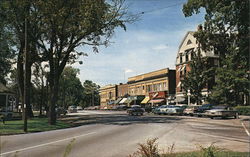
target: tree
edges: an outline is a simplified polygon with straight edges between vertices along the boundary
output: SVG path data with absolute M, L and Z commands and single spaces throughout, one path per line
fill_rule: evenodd
M 249 95 L 248 87 L 246 80 L 250 77 L 245 75 L 249 72 L 249 27 L 249 0 L 243 0 L 240 1 L 236 0 L 212 0 L 208 1 L 198 0 L 188 0 L 186 4 L 184 4 L 183 8 L 183 12 L 185 16 L 191 16 L 195 14 L 199 13 L 201 8 L 205 8 L 205 16 L 204 29 L 195 33 L 195 36 L 200 44 L 202 49 L 206 51 L 213 51 L 220 56 L 220 64 L 216 71 L 216 83 L 211 95 L 210 100 L 217 103 L 228 103 L 232 105 L 232 97 L 234 100 L 238 100 L 242 92 L 247 95 Z M 235 88 L 240 88 L 240 92 Z
M 196 104 L 200 105 L 203 99 L 202 90 L 207 87 L 209 82 L 212 80 L 213 70 L 210 66 L 207 60 L 207 58 L 203 58 L 200 53 L 200 52 L 199 48 L 197 53 L 193 52 L 193 59 L 190 63 L 190 70 L 181 82 L 182 84 L 183 89 L 186 91 L 186 95 L 188 92 L 188 90 L 190 90 L 191 98 Z
M 19 92 L 21 96 L 22 102 L 22 107 L 24 112 L 24 103 L 26 104 L 27 112 L 29 117 L 33 117 L 33 114 L 30 103 L 30 99 L 31 77 L 31 70 L 32 64 L 38 60 L 43 60 L 40 58 L 36 43 L 37 39 L 40 37 L 40 32 L 38 28 L 39 19 L 35 5 L 36 1 L 24 0 L 15 0 L 11 1 L 5 0 L 1 0 L 0 3 L 1 17 L 4 17 L 4 29 L 10 32 L 14 37 L 8 40 L 15 43 L 13 46 L 17 53 L 17 73 Z M 23 118 L 25 118 L 25 114 L 23 114 Z
M 217 72 L 216 86 L 214 88 L 212 93 L 209 98 L 210 102 L 214 103 L 215 104 L 226 104 L 232 106 L 241 105 L 244 103 L 242 99 L 240 99 L 240 96 L 244 96 L 244 93 L 246 96 L 249 92 L 249 88 L 248 88 L 250 83 L 249 80 L 249 73 L 247 74 L 244 69 L 239 69 L 233 66 L 235 66 L 235 65 L 232 61 L 234 57 L 230 56 L 223 60 L 223 62 L 224 62 L 222 67 L 217 68 L 216 72 Z
M 0 27 L 0 82 L 4 84 L 6 84 L 6 79 L 7 75 L 11 72 L 11 66 L 14 61 L 15 54 L 12 48 L 13 44 L 12 40 L 13 36 L 12 37 L 10 30 L 9 32 L 7 28 L 5 28 L 5 19 L 2 15 L 1 17 L 1 10 L 0 13 L 0 22 L 1 20 Z
M 124 0 L 115 0 L 109 1 L 101 0 L 97 1 L 87 0 L 71 0 L 67 1 L 57 0 L 15 0 L 11 1 L 5 0 L 0 1 L 0 8 L 2 15 L 8 19 L 5 27 L 9 29 L 15 36 L 17 43 L 16 47 L 18 51 L 17 63 L 19 88 L 22 98 L 27 101 L 26 103 L 28 108 L 31 111 L 29 99 L 30 90 L 31 68 L 32 64 L 38 61 L 49 61 L 49 75 L 48 77 L 50 89 L 49 108 L 49 124 L 55 124 L 56 122 L 55 105 L 58 98 L 59 80 L 65 66 L 69 63 L 74 63 L 79 56 L 85 53 L 76 50 L 79 46 L 92 45 L 94 52 L 98 52 L 97 46 L 102 45 L 108 45 L 108 42 L 117 27 L 121 27 L 125 29 L 125 23 L 133 21 L 134 17 L 127 14 L 126 8 L 123 8 Z M 23 68 L 24 56 L 26 56 L 25 72 Z M 25 99 L 23 91 L 26 93 Z M 27 55 L 23 55 L 25 51 Z M 25 86 L 23 82 L 27 82 Z
M 84 53 L 77 51 L 76 47 L 87 45 L 92 45 L 94 52 L 98 52 L 97 46 L 102 45 L 107 45 L 109 40 L 114 32 L 114 29 L 119 26 L 125 29 L 125 23 L 134 20 L 127 13 L 125 8 L 123 8 L 123 0 L 106 1 L 102 0 L 97 1 L 87 0 L 72 0 L 68 1 L 54 0 L 48 0 L 44 1 L 38 1 L 37 4 L 38 13 L 40 16 L 39 23 L 42 28 L 43 32 L 41 37 L 37 43 L 42 50 L 48 57 L 50 71 L 49 72 L 50 99 L 49 121 L 50 124 L 56 124 L 55 104 L 58 98 L 59 82 L 60 77 L 66 64 L 74 62 L 78 56 L 84 54 Z
M 69 66 L 66 66 L 64 70 L 60 79 L 59 84 L 59 97 L 57 105 L 62 107 L 67 108 L 72 105 L 78 106 L 83 99 L 83 93 L 84 89 L 81 83 L 81 82 L 77 76 L 80 72 L 80 70 Z
M 83 105 L 83 107 L 94 106 L 100 105 L 100 99 L 99 92 L 100 86 L 93 82 L 89 80 L 86 80 L 83 84 L 84 89 L 83 92 L 84 97 L 82 98 L 84 98 L 82 102 L 81 102 Z

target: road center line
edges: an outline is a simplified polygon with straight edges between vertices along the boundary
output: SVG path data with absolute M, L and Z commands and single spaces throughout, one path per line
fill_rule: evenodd
M 242 125 L 245 130 L 245 132 L 246 132 L 249 137 L 250 135 L 250 134 L 248 130 L 243 122 L 241 122 Z
M 39 147 L 40 147 L 56 143 L 69 140 L 72 139 L 85 136 L 96 133 L 97 132 L 91 132 L 89 133 L 80 135 L 67 138 L 55 141 L 42 144 L 34 146 L 24 148 L 12 151 L 7 152 L 0 154 L 0 156 L 9 154 L 13 153 L 27 150 L 32 149 Z

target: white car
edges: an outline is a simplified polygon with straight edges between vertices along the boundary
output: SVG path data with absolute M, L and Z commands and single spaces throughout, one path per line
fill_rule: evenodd
M 77 106 L 77 110 L 83 110 L 82 106 Z
M 238 118 L 238 112 L 233 110 L 229 110 L 226 106 L 214 106 L 211 110 L 207 110 L 204 114 L 206 116 L 210 117 L 212 119 L 215 117 L 227 118 L 228 117 L 234 117 L 235 119 Z

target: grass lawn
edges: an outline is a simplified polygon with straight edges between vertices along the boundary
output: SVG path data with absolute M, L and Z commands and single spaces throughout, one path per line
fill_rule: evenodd
M 69 126 L 71 125 L 64 122 L 57 120 L 57 124 L 55 125 L 49 125 L 48 122 L 48 118 L 33 118 L 28 120 L 28 132 L 39 132 L 53 130 L 65 128 L 71 127 Z M 23 128 L 23 121 L 21 120 L 13 120 L 9 121 L 5 121 L 5 124 L 4 124 L 0 122 L 0 135 L 15 134 L 17 134 L 24 133 Z

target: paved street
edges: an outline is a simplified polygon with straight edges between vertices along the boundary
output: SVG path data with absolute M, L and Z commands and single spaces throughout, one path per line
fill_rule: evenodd
M 149 114 L 141 117 L 139 116 L 129 116 L 124 113 L 126 112 L 104 111 L 82 111 L 81 113 L 73 114 L 68 118 L 65 119 L 80 126 L 72 128 L 39 133 L 35 133 L 22 135 L 6 136 L 1 136 L 1 155 L 4 157 L 17 155 L 19 157 L 43 157 L 47 156 L 54 157 L 62 157 L 67 146 L 73 141 L 72 149 L 70 152 L 69 156 L 74 157 L 124 157 L 136 151 L 138 143 L 142 143 L 151 138 L 158 138 L 159 146 L 163 149 L 167 150 L 167 148 L 173 144 L 175 145 L 175 151 L 188 151 L 197 149 L 200 145 L 207 146 L 213 143 L 218 146 L 236 151 L 249 151 L 249 139 L 239 119 L 214 119 L 180 116 L 161 116 Z

